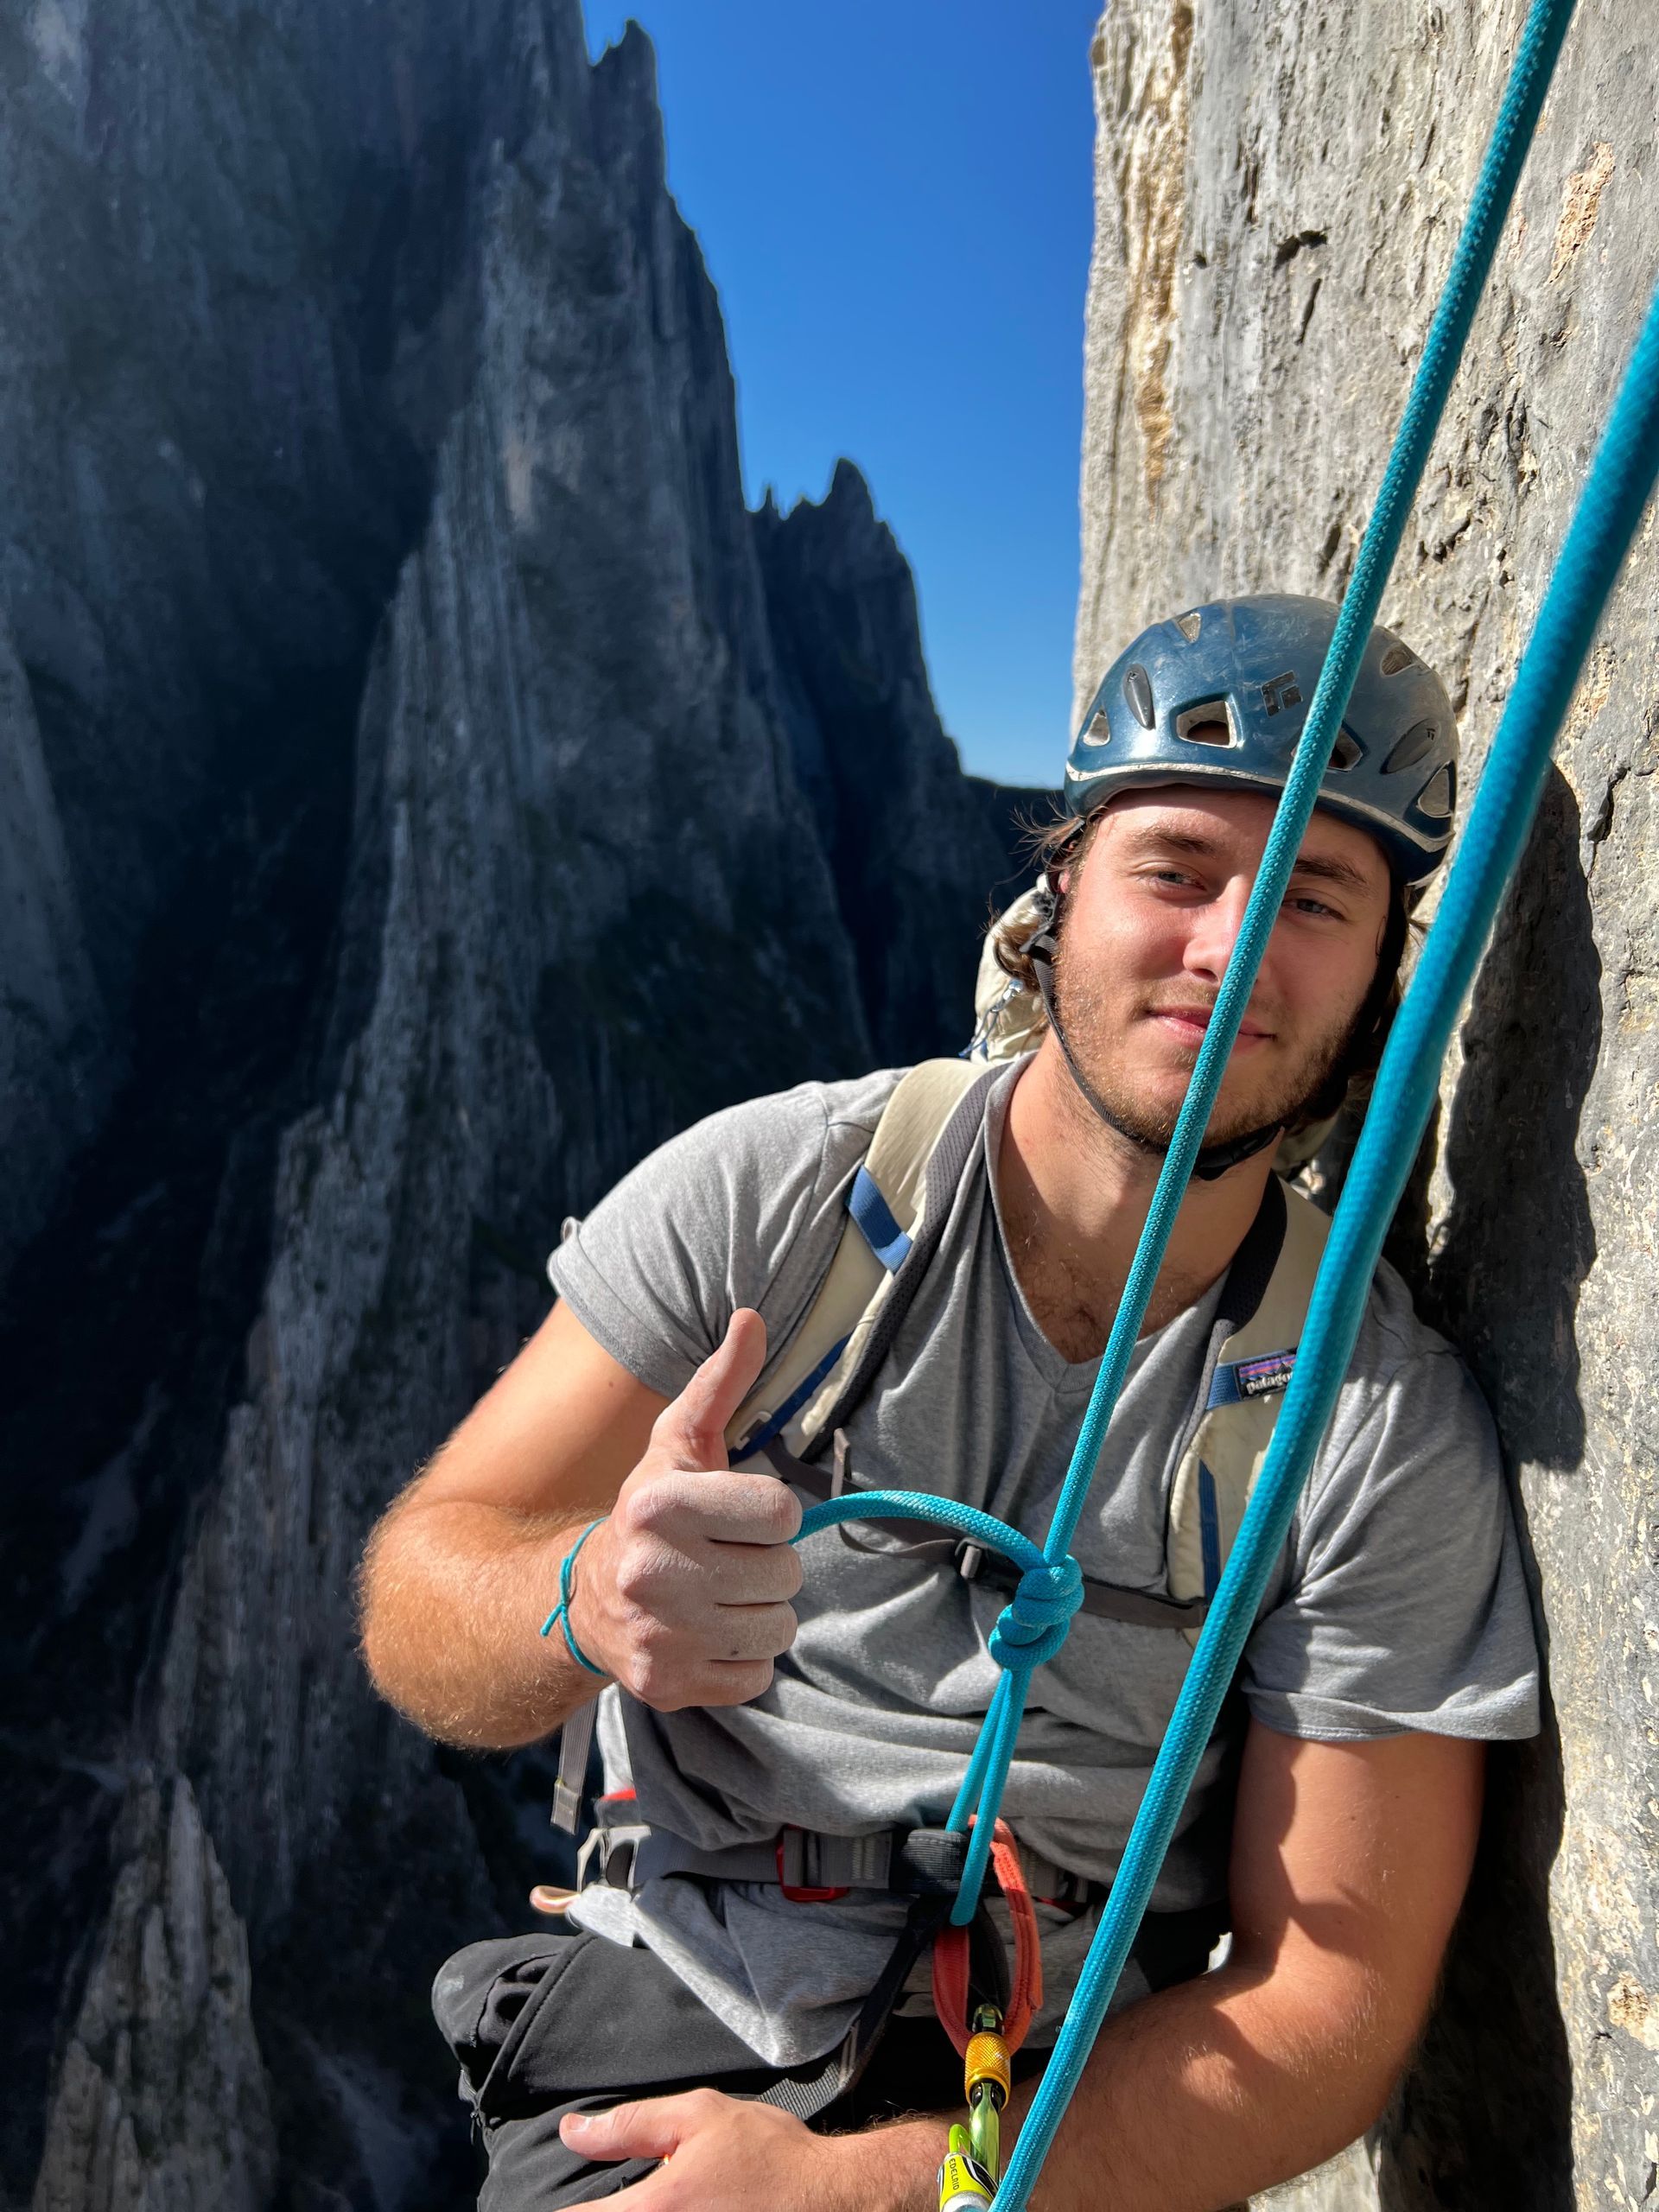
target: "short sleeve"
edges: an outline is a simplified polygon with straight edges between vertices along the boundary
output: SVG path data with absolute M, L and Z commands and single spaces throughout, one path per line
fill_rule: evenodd
M 552 1287 L 599 1344 L 648 1388 L 671 1398 L 719 1344 L 734 1310 L 749 1306 L 762 1313 L 774 1355 L 798 1322 L 830 1262 L 841 1232 L 844 1194 L 898 1075 L 891 1071 L 848 1084 L 809 1084 L 718 1112 L 671 1141 L 639 1164 L 581 1223 L 571 1225 L 547 1263 Z
M 1246 1649 L 1242 1681 L 1254 1715 L 1281 1732 L 1310 1738 L 1357 1739 L 1418 1731 L 1468 1738 L 1524 1738 L 1538 1730 L 1538 1652 L 1510 1491 L 1491 1418 L 1471 1376 L 1452 1350 L 1415 1320 L 1378 1319 L 1376 1301 L 1292 1536 L 1283 1593 L 1258 1624 Z

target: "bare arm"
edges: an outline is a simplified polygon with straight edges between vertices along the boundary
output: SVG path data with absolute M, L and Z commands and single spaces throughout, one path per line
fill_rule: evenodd
M 1230 1867 L 1234 1936 L 1229 1962 L 1216 1973 L 1165 1992 L 1109 2023 L 1055 2147 L 1044 2212 L 1099 2202 L 1103 2171 L 1113 2177 L 1107 2198 L 1122 2212 L 1205 2212 L 1308 2171 L 1355 2139 L 1379 2114 L 1427 2016 L 1445 1948 L 1466 1886 L 1478 1825 L 1484 1752 L 1480 1745 L 1421 1733 L 1351 1744 L 1300 1741 L 1252 1725 L 1242 1776 Z
M 543 1641 L 537 1632 L 557 1599 L 560 1563 L 588 1522 L 609 1516 L 581 1553 L 572 1623 L 583 1651 L 645 1701 L 662 1707 L 743 1702 L 767 1687 L 773 1658 L 792 1640 L 799 1566 L 788 1543 L 800 1516 L 795 1499 L 772 1478 L 728 1473 L 722 1432 L 764 1363 L 766 1334 L 758 1315 L 739 1313 L 723 1344 L 673 1402 L 648 1389 L 596 1344 L 566 1306 L 559 1306 L 417 1480 L 392 1505 L 371 1536 L 359 1582 L 365 1656 L 379 1691 L 433 1736 L 474 1748 L 508 1747 L 543 1738 L 601 1684 L 571 1658 L 557 1634 Z
M 1226 1966 L 1130 2006 L 1105 2024 L 1053 2146 L 1033 2201 L 1039 2212 L 1213 2212 L 1316 2165 L 1355 2139 L 1378 2115 L 1422 2027 L 1471 1862 L 1479 1814 L 1483 1746 L 1421 1733 L 1351 1745 L 1297 1741 L 1252 1725 L 1239 1795 L 1231 1867 L 1234 1943 Z M 565 2139 L 592 2158 L 674 2154 L 657 2173 L 626 2193 L 645 2212 L 691 2212 L 717 2202 L 728 2212 L 931 2212 L 946 2120 L 913 2120 L 848 2138 L 817 2138 L 786 2114 L 704 2091 L 563 2121 Z M 1015 2092 L 1004 2141 L 1030 2107 L 1031 2088 Z
M 1053 2146 L 1037 2200 L 1042 2212 L 1076 2212 L 1106 2202 L 1116 2212 L 1212 2212 L 1315 2166 L 1356 2139 L 1379 2115 L 1427 2017 L 1444 1951 L 1467 1884 L 1478 1826 L 1484 1760 L 1482 1745 L 1421 1733 L 1351 1744 L 1299 1741 L 1252 1723 L 1237 1802 L 1230 1869 L 1233 1945 L 1224 1967 L 1155 1995 L 1107 2021 Z M 913 2203 L 922 2207 L 939 2131 L 916 2143 Z M 1021 2117 L 1034 2092 L 1026 2088 L 1014 2101 Z

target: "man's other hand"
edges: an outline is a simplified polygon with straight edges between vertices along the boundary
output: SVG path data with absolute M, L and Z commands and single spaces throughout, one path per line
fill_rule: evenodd
M 766 1329 L 758 1313 L 739 1309 L 723 1342 L 654 1422 L 649 1447 L 622 1485 L 610 1516 L 589 1537 L 575 1568 L 570 1626 L 583 1652 L 640 1701 L 660 1711 L 747 1703 L 770 1687 L 776 1657 L 791 1646 L 798 1626 L 791 1601 L 801 1588 L 801 1567 L 792 1542 L 802 1511 L 795 1495 L 772 1476 L 730 1471 L 723 1432 L 753 1388 L 766 1361 Z
M 769 2105 L 732 2098 L 708 2088 L 674 2096 L 641 2101 L 591 2114 L 567 2114 L 560 2123 L 566 2146 L 595 2163 L 651 2157 L 664 2161 L 654 2174 L 617 2196 L 618 2202 L 632 2198 L 642 2212 L 925 2212 L 936 2198 L 935 2176 L 949 2131 L 943 2121 L 916 2120 L 851 2136 L 823 2137 L 814 2134 L 797 2118 Z

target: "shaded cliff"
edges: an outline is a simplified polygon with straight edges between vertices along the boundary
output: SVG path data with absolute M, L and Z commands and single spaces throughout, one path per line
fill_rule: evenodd
M 271 753 L 321 778 L 347 758 L 357 670 L 425 499 L 436 436 L 465 376 L 481 166 L 494 142 L 523 133 L 506 7 L 490 0 L 454 22 L 405 16 L 343 39 L 327 11 L 289 4 L 163 10 L 100 0 L 44 0 L 0 24 L 0 313 L 7 395 L 0 429 L 0 725 L 7 765 L 0 1094 L 10 1168 L 0 1198 L 0 1268 L 45 1215 L 63 1165 L 146 1048 L 144 954 L 157 931 L 195 938 L 222 925 L 234 875 L 258 849 L 226 854 L 253 761 Z
M 923 656 L 913 578 L 889 530 L 878 519 L 862 476 L 842 461 L 822 505 L 804 502 L 781 518 L 769 496 L 756 519 L 762 572 L 796 767 L 820 826 L 880 1059 L 897 1063 L 913 1053 L 917 1037 L 932 1035 L 936 1051 L 957 1050 L 955 1014 L 963 946 L 982 934 L 988 893 L 1020 873 L 1019 812 L 1035 810 L 1044 794 L 996 788 L 988 806 L 983 786 L 964 777 L 931 701 Z
M 666 188 L 650 49 L 637 34 L 590 67 L 575 0 L 493 0 L 472 9 L 64 3 L 3 33 L 6 303 L 28 309 L 16 416 L 0 424 L 8 495 L 0 594 L 4 895 L 6 1190 L 0 1519 L 8 1583 L 0 1762 L 18 1851 L 0 1881 L 6 1961 L 0 2202 L 52 2212 L 454 2204 L 469 2171 L 424 1993 L 454 1942 L 509 1923 L 546 1855 L 543 1767 L 440 1754 L 372 1700 L 353 1653 L 349 1581 L 367 1524 L 512 1354 L 546 1305 L 539 1262 L 557 1227 L 673 1128 L 738 1096 L 951 1046 L 964 1034 L 984 902 L 1010 868 L 1009 798 L 963 777 L 929 702 L 908 574 L 854 471 L 788 518 L 746 512 L 719 305 Z
M 1482 1859 L 1427 2045 L 1370 2150 L 1300 2193 L 1311 2207 L 1646 2204 L 1656 2186 L 1653 2089 L 1659 2040 L 1659 1766 L 1656 1755 L 1656 1452 L 1649 1376 L 1659 1355 L 1651 1293 L 1658 1140 L 1654 771 L 1659 754 L 1659 549 L 1650 518 L 1597 644 L 1528 856 L 1481 972 L 1447 1079 L 1417 1281 L 1426 1307 L 1466 1350 L 1491 1399 L 1516 1476 L 1536 1567 L 1554 1714 L 1543 1740 L 1495 1757 Z M 1121 0 L 1096 34 L 1097 234 L 1090 304 L 1078 697 L 1142 620 L 1218 593 L 1267 588 L 1338 593 L 1345 581 L 1525 11 L 1521 4 L 1337 15 L 1313 2 Z M 1446 674 L 1478 769 L 1659 261 L 1654 172 L 1659 66 L 1643 0 L 1599 0 L 1580 8 L 1383 614 Z

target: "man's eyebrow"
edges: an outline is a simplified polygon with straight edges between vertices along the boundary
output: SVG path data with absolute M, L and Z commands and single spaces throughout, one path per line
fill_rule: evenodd
M 1201 859 L 1215 859 L 1221 850 L 1216 840 L 1197 833 L 1148 824 L 1128 830 L 1122 841 L 1133 852 L 1171 851 Z M 1373 886 L 1366 874 L 1351 863 L 1335 855 L 1300 855 L 1291 873 L 1359 892 L 1369 892 Z
M 1300 855 L 1293 868 L 1293 875 L 1306 875 L 1360 892 L 1369 891 L 1372 887 L 1370 880 L 1362 871 L 1349 862 L 1335 856 L 1318 855 Z
M 1153 824 L 1127 830 L 1122 840 L 1133 851 L 1171 850 L 1201 858 L 1216 858 L 1220 849 L 1214 840 L 1196 833 L 1182 832 Z

